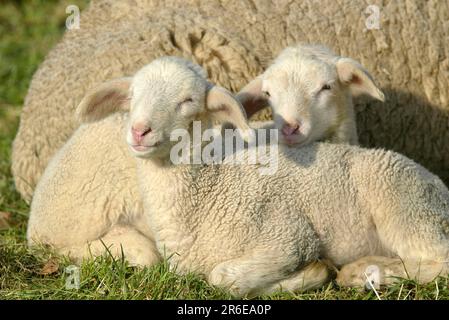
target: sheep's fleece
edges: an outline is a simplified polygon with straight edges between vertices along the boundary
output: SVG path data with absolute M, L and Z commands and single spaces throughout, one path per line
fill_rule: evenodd
M 361 62 L 381 84 L 386 97 L 386 104 L 360 99 L 355 102 L 360 143 L 364 146 L 380 146 L 406 154 L 449 182 L 449 102 L 448 78 L 449 74 L 449 2 L 439 0 L 369 1 L 360 0 L 341 2 L 330 0 L 317 1 L 221 0 L 198 1 L 167 0 L 94 0 L 81 16 L 80 29 L 68 31 L 62 40 L 49 54 L 33 78 L 24 106 L 18 133 L 13 145 L 12 168 L 17 188 L 25 199 L 30 199 L 36 184 L 50 158 L 63 144 L 78 126 L 73 111 L 88 89 L 110 79 L 131 74 L 155 58 L 164 55 L 176 55 L 188 58 L 205 67 L 212 81 L 236 92 L 263 71 L 269 62 L 284 48 L 298 42 L 321 43 L 330 47 L 338 54 L 351 57 Z M 367 29 L 366 23 L 371 13 L 364 13 L 370 3 L 380 8 L 380 29 Z
M 318 263 L 311 269 L 303 269 L 319 257 L 328 259 L 337 265 L 344 265 L 338 280 L 341 285 L 363 284 L 363 272 L 368 265 L 357 265 L 360 258 L 370 261 L 375 259 L 365 256 L 376 255 L 382 275 L 392 268 L 401 271 L 393 276 L 404 276 L 402 260 L 387 257 L 399 256 L 407 263 L 421 261 L 427 266 L 435 264 L 421 273 L 432 273 L 434 277 L 419 278 L 423 283 L 440 274 L 447 274 L 447 259 L 449 251 L 449 192 L 440 179 L 416 163 L 399 154 L 390 151 L 367 149 L 342 144 L 314 143 L 300 149 L 284 147 L 284 151 L 279 153 L 279 168 L 274 175 L 260 175 L 255 165 L 188 166 L 162 165 L 153 158 L 137 158 L 137 170 L 140 188 L 143 194 L 145 214 L 150 222 L 158 249 L 164 251 L 178 272 L 194 271 L 206 275 L 212 284 L 228 287 L 238 296 L 271 293 L 280 287 L 293 291 L 310 288 L 325 282 L 327 277 Z M 316 269 L 317 275 L 306 277 L 301 273 Z M 244 164 L 247 156 L 245 149 L 241 154 Z M 420 272 L 407 275 L 414 278 Z

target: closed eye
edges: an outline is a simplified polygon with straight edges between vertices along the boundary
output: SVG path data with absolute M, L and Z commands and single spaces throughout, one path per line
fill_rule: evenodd
M 331 90 L 332 88 L 333 87 L 329 84 L 325 84 L 317 91 L 316 95 L 318 95 L 324 92 L 327 92 Z
M 178 112 L 183 104 L 184 106 L 184 104 L 193 102 L 193 99 L 190 97 L 185 99 L 179 103 L 178 104 L 176 109 L 177 109 Z
M 188 98 L 184 100 L 179 104 L 189 103 L 194 101 L 193 100 L 192 98 Z

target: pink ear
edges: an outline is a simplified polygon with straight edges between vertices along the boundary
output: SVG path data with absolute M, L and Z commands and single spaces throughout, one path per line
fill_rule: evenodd
M 99 86 L 89 91 L 79 104 L 76 111 L 76 115 L 81 122 L 92 122 L 100 120 L 112 113 L 120 111 L 129 111 L 129 89 L 131 82 L 131 78 L 120 78 L 102 84 Z
M 218 86 L 213 86 L 208 89 L 206 100 L 206 107 L 210 116 L 211 120 L 222 122 L 220 123 L 228 122 L 234 125 L 238 129 L 242 130 L 244 132 L 250 129 L 244 109 L 240 103 L 230 92 L 223 88 Z
M 351 59 L 347 58 L 342 58 L 337 61 L 336 67 L 338 75 L 341 82 L 349 86 L 351 93 L 355 96 L 363 94 L 367 94 L 374 98 L 384 102 L 384 95 L 380 89 L 376 85 L 371 75 L 357 62 Z
M 246 85 L 236 96 L 237 100 L 239 100 L 246 112 L 248 117 L 250 117 L 257 112 L 262 109 L 268 106 L 268 100 L 262 92 L 262 80 L 260 76 Z

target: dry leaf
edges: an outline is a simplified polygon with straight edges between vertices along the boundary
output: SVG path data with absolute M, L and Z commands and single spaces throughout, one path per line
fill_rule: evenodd
M 59 264 L 57 260 L 58 259 L 52 258 L 48 260 L 39 273 L 41 275 L 49 275 L 55 273 L 59 270 Z
M 11 213 L 7 212 L 4 212 L 0 211 L 0 230 L 8 229 L 10 227 Z

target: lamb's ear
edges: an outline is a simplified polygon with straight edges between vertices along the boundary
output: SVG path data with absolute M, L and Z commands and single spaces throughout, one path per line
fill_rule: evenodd
M 257 77 L 249 83 L 242 89 L 240 91 L 236 96 L 236 97 L 240 102 L 246 111 L 248 117 L 250 117 L 257 112 L 262 109 L 269 106 L 268 98 L 263 94 L 262 89 L 262 82 L 263 82 L 261 77 Z
M 212 121 L 217 121 L 221 123 L 229 122 L 238 129 L 242 130 L 241 132 L 246 141 L 248 137 L 247 135 L 250 128 L 248 122 L 245 111 L 239 101 L 227 90 L 219 86 L 209 85 L 207 91 L 206 102 L 206 106 L 209 116 Z
M 341 82 L 349 86 L 351 93 L 355 96 L 363 94 L 367 94 L 374 98 L 384 102 L 384 95 L 380 89 L 378 88 L 373 79 L 366 69 L 357 62 L 349 58 L 341 58 L 337 61 L 336 66 L 338 75 Z
M 76 110 L 76 116 L 82 123 L 98 121 L 115 112 L 122 111 L 129 111 L 129 90 L 132 78 L 127 77 L 125 78 L 120 78 L 106 82 L 89 91 L 79 104 Z

